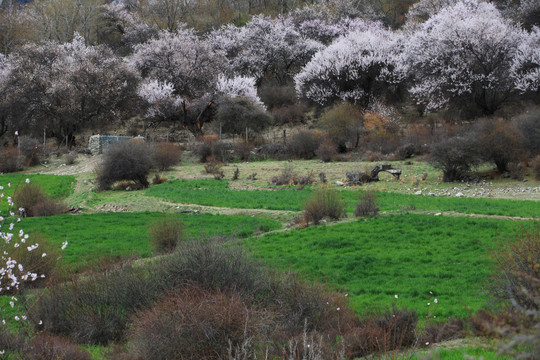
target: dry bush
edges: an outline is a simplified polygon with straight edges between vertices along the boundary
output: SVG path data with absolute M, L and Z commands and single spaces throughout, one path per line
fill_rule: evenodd
M 291 186 L 296 184 L 299 175 L 297 174 L 292 166 L 293 165 L 287 165 L 282 169 L 280 174 L 271 178 L 270 183 L 270 184 L 275 185 L 291 185 Z
M 45 198 L 44 200 L 34 205 L 31 209 L 32 216 L 36 217 L 51 216 L 63 214 L 67 212 L 68 210 L 67 206 L 61 201 L 48 198 Z
M 289 106 L 295 104 L 297 96 L 293 85 L 284 85 L 284 86 L 273 83 L 266 83 L 261 86 L 259 90 L 259 94 L 260 98 L 267 107 L 271 110 L 278 107 L 285 106 Z
M 535 155 L 540 154 L 540 108 L 539 106 L 528 108 L 525 112 L 513 119 L 513 123 L 519 131 L 523 145 L 526 151 L 530 152 L 530 154 Z
M 336 145 L 329 139 L 325 139 L 319 146 L 315 152 L 316 155 L 318 159 L 324 162 L 330 162 L 334 160 L 337 156 L 338 154 Z
M 159 253 L 167 253 L 174 250 L 178 242 L 183 240 L 185 237 L 184 225 L 179 218 L 171 215 L 170 215 L 159 218 L 151 224 L 149 230 L 149 237 L 153 248 Z
M 213 136 L 205 136 L 194 146 L 192 150 L 194 154 L 198 157 L 201 163 L 205 163 L 210 161 L 215 160 L 222 162 L 227 162 L 231 160 L 232 149 L 232 145 L 224 142 L 218 141 L 216 135 Z
M 513 238 L 500 242 L 496 251 L 491 252 L 497 266 L 497 272 L 493 280 L 491 289 L 492 293 L 497 299 L 510 303 L 515 302 L 519 307 L 530 310 L 540 310 L 540 305 L 537 301 L 540 297 L 540 256 L 540 227 L 537 223 L 529 228 L 523 228 L 515 234 Z
M 480 156 L 478 147 L 474 139 L 470 136 L 464 136 L 462 137 L 455 137 L 440 141 L 432 147 L 429 161 L 434 167 L 443 171 L 443 181 L 450 182 L 461 180 L 466 178 L 472 168 L 480 163 Z
M 236 167 L 232 177 L 231 180 L 234 181 L 239 179 L 239 174 L 240 172 L 238 167 Z
M 25 164 L 28 166 L 33 166 L 39 164 L 41 160 L 41 145 L 40 141 L 36 139 L 29 136 L 23 136 L 18 136 L 18 150 L 20 155 L 24 157 Z
M 271 112 L 274 119 L 274 125 L 286 125 L 284 124 L 297 125 L 306 122 L 306 117 L 307 107 L 303 104 L 290 104 L 273 108 Z
M 158 277 L 162 282 L 161 286 L 166 289 L 178 288 L 187 284 L 194 284 L 202 288 L 210 290 L 220 289 L 224 290 L 231 289 L 246 293 L 256 293 L 267 287 L 267 278 L 264 267 L 258 262 L 250 258 L 246 250 L 235 246 L 224 247 L 224 239 L 216 238 L 208 238 L 203 236 L 199 239 L 188 240 L 178 244 L 175 252 L 160 262 L 158 271 L 160 275 Z
M 418 339 L 416 332 L 418 317 L 415 311 L 410 311 L 406 309 L 397 309 L 394 304 L 393 309 L 386 309 L 383 313 L 377 314 L 371 314 L 360 320 L 360 324 L 348 333 L 344 335 L 347 352 L 352 358 L 363 357 L 370 354 L 377 353 L 385 353 L 389 351 L 403 349 L 415 345 Z
M 476 124 L 474 131 L 475 137 L 479 147 L 479 151 L 482 157 L 485 161 L 493 162 L 496 166 L 499 173 L 503 173 L 509 171 L 509 164 L 517 162 L 523 156 L 524 152 L 518 130 L 509 122 L 499 119 L 484 119 Z
M 158 168 L 160 171 L 164 171 L 175 165 L 181 161 L 182 153 L 183 153 L 180 147 L 176 144 L 166 142 L 162 142 L 155 145 L 153 151 L 153 158 L 154 166 Z
M 118 341 L 123 339 L 129 318 L 133 313 L 152 304 L 163 289 L 158 286 L 158 279 L 152 276 L 148 269 L 138 266 L 125 265 L 119 268 L 87 274 L 84 278 L 54 285 L 48 287 L 48 291 L 42 294 L 28 312 L 30 320 L 35 323 L 42 321 L 40 329 L 51 333 L 68 337 L 79 343 L 107 345 L 112 341 Z
M 209 174 L 213 175 L 215 180 L 220 180 L 224 178 L 224 172 L 222 169 L 223 164 L 216 159 L 212 157 L 207 159 L 207 161 L 204 166 L 204 169 L 207 174 Z
M 295 158 L 300 159 L 311 159 L 315 157 L 315 152 L 319 146 L 321 135 L 320 131 L 300 130 L 293 135 L 289 141 L 287 145 L 287 150 L 290 155 Z
M 380 209 L 377 205 L 377 199 L 376 194 L 372 191 L 366 191 L 361 193 L 360 198 L 360 202 L 356 206 L 354 213 L 355 217 L 367 216 L 368 217 L 373 217 L 377 215 Z
M 6 326 L 0 326 L 0 348 L 6 352 L 16 352 L 21 351 L 24 345 L 25 339 L 23 336 L 13 331 Z
M 368 157 L 368 161 L 371 162 L 375 162 L 382 161 L 386 160 L 386 158 L 382 153 L 378 152 L 370 152 Z
M 143 188 L 149 187 L 149 183 L 147 177 L 152 166 L 152 155 L 148 146 L 144 142 L 126 141 L 110 147 L 104 155 L 103 160 L 96 170 L 97 174 L 96 180 L 98 185 L 98 190 L 109 190 L 115 182 L 124 180 L 133 182 Z
M 158 185 L 167 182 L 168 180 L 167 178 L 162 176 L 158 174 L 155 174 L 154 178 L 152 180 L 152 184 L 154 185 Z
M 459 318 L 454 318 L 450 317 L 447 322 L 441 322 L 430 324 L 426 326 L 422 329 L 422 338 L 421 343 L 427 343 L 431 344 L 462 338 L 465 336 L 465 324 L 463 320 Z
M 248 161 L 252 159 L 254 155 L 254 151 L 253 153 L 254 148 L 253 144 L 244 142 L 240 142 L 235 144 L 234 143 L 233 150 L 234 158 L 238 160 L 244 161 Z
M 532 169 L 535 179 L 540 180 L 540 155 L 538 155 L 531 161 L 530 165 Z
M 65 160 L 66 165 L 72 165 L 74 164 L 77 157 L 77 153 L 73 152 L 71 152 L 67 154 Z
M 322 115 L 318 124 L 321 128 L 325 130 L 328 138 L 337 146 L 338 152 L 342 153 L 346 151 L 348 147 L 357 147 L 359 142 L 360 137 L 363 131 L 362 122 L 362 115 L 359 109 L 350 103 L 345 102 L 336 105 L 331 108 Z
M 11 257 L 19 263 L 23 265 L 26 272 L 34 273 L 38 276 L 34 282 L 30 279 L 23 282 L 21 288 L 30 288 L 39 287 L 53 279 L 59 274 L 61 253 L 60 246 L 52 242 L 40 233 L 31 233 L 27 241 L 28 244 L 39 244 L 38 248 L 32 251 L 28 251 L 26 246 L 22 246 L 14 248 L 9 251 Z M 47 275 L 43 279 L 41 275 Z
M 0 172 L 4 173 L 8 173 L 20 171 L 20 170 L 24 169 L 23 162 L 20 158 L 17 148 L 13 147 L 6 147 L 2 149 L 0 156 Z
M 229 292 L 218 290 L 208 291 L 195 286 L 188 286 L 168 296 L 157 304 L 151 309 L 137 314 L 129 337 L 130 341 L 130 353 L 144 359 L 223 359 L 227 357 L 229 347 L 239 346 L 245 339 L 257 336 L 257 315 L 244 300 L 245 296 L 233 291 Z
M 327 217 L 331 219 L 339 219 L 346 216 L 346 204 L 343 200 L 342 202 L 340 193 L 327 187 L 322 187 L 310 196 L 304 205 L 304 215 L 307 221 L 317 225 L 323 218 Z
M 39 185 L 30 183 L 24 185 L 13 195 L 13 200 L 16 207 L 24 209 L 24 215 L 29 217 L 48 216 L 56 215 L 65 213 L 68 209 L 62 201 L 52 199 L 48 197 Z
M 70 341 L 69 339 L 52 335 L 42 333 L 33 338 L 24 348 L 24 359 L 31 360 L 89 360 L 92 358 L 89 352 L 85 351 L 75 344 Z

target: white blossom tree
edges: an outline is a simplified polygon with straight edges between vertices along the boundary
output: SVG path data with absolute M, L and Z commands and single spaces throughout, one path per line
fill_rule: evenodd
M 130 63 L 140 71 L 146 80 L 139 90 L 139 94 L 150 109 L 146 114 L 149 121 L 157 123 L 168 121 L 178 124 L 198 137 L 202 134 L 202 125 L 212 120 L 214 109 L 214 98 L 219 74 L 228 69 L 228 64 L 221 51 L 216 51 L 211 48 L 208 42 L 196 36 L 192 30 L 183 27 L 175 33 L 163 31 L 159 33 L 158 37 L 147 42 L 136 46 L 133 54 L 130 59 Z
M 46 127 L 49 134 L 61 139 L 67 139 L 70 144 L 76 133 L 86 128 L 95 128 L 119 119 L 125 113 L 134 111 L 134 103 L 137 98 L 135 93 L 138 76 L 126 63 L 112 54 L 110 50 L 102 46 L 86 46 L 83 38 L 76 34 L 72 42 L 63 44 L 47 43 L 39 46 L 28 45 L 11 54 L 8 58 L 9 65 L 12 69 L 5 85 L 9 95 L 12 117 L 18 119 L 20 127 L 29 130 L 35 129 L 40 132 Z
M 256 16 L 243 27 L 236 27 L 229 25 L 220 28 L 209 35 L 209 41 L 215 49 L 223 50 L 227 56 L 234 71 L 241 75 L 254 77 L 258 85 L 266 78 L 272 78 L 283 84 L 290 80 L 294 73 L 310 59 L 316 51 L 322 48 L 322 44 L 316 40 L 310 39 L 297 31 L 291 18 L 281 17 L 274 19 L 264 16 Z
M 440 109 L 449 105 L 464 106 L 474 105 L 484 114 L 493 114 L 514 92 L 514 81 L 511 70 L 511 65 L 525 34 L 520 28 L 501 16 L 500 12 L 490 3 L 467 0 L 450 7 L 444 8 L 437 14 L 426 21 L 411 37 L 407 42 L 406 53 L 413 85 L 410 88 L 410 93 L 417 102 L 428 110 Z
M 523 42 L 519 46 L 511 68 L 511 72 L 515 82 L 515 88 L 522 93 L 533 91 L 537 91 L 540 87 L 540 28 L 536 27 L 533 27 L 532 31 L 528 34 Z
M 348 101 L 359 105 L 365 108 L 375 99 L 395 90 L 404 77 L 401 55 L 402 37 L 390 31 L 378 28 L 372 30 L 352 32 L 338 39 L 329 46 L 316 54 L 313 58 L 295 77 L 296 91 L 305 97 L 321 105 L 326 105 L 337 100 Z

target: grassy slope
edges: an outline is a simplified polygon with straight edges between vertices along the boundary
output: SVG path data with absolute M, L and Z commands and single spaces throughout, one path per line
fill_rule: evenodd
M 69 244 L 63 254 L 65 264 L 75 271 L 85 267 L 89 261 L 108 256 L 114 257 L 130 255 L 136 255 L 145 257 L 151 255 L 151 251 L 148 240 L 148 228 L 152 221 L 163 215 L 162 213 L 140 212 L 142 213 L 105 213 L 86 215 L 62 215 L 50 217 L 34 218 L 26 218 L 20 225 L 26 232 L 30 233 L 38 231 L 56 243 L 60 244 L 68 238 Z M 175 214 L 184 222 L 188 235 L 195 236 L 206 234 L 224 235 L 234 233 L 241 237 L 249 236 L 255 232 L 272 230 L 281 227 L 277 221 L 247 216 L 224 216 L 204 214 L 197 215 L 189 214 Z
M 228 181 L 204 180 L 175 180 L 149 188 L 145 193 L 148 196 L 153 196 L 173 202 L 225 207 L 251 209 L 261 208 L 276 210 L 289 210 L 300 211 L 304 202 L 313 190 L 309 188 L 298 190 L 288 187 L 275 187 L 275 191 L 267 190 L 230 190 Z M 381 210 L 397 210 L 407 207 L 413 207 L 417 209 L 440 211 L 453 211 L 471 214 L 499 215 L 529 217 L 540 215 L 540 202 L 532 201 L 516 201 L 510 200 L 421 196 L 397 193 L 379 192 L 378 197 Z M 352 212 L 356 203 L 361 189 L 342 190 L 342 196 L 347 202 L 349 212 Z
M 456 218 L 406 214 L 358 221 L 330 226 L 321 226 L 281 233 L 271 234 L 258 238 L 251 239 L 249 243 L 255 253 L 267 262 L 296 269 L 311 279 L 327 281 L 349 293 L 353 308 L 360 312 L 375 306 L 386 306 L 395 301 L 394 295 L 399 294 L 398 305 L 417 309 L 423 317 L 430 311 L 442 319 L 452 316 L 466 317 L 469 311 L 474 311 L 485 305 L 488 298 L 483 293 L 490 270 L 491 262 L 488 257 L 488 250 L 500 237 L 512 233 L 518 225 L 509 221 L 485 219 Z M 440 301 L 433 311 L 433 297 Z M 432 303 L 431 309 L 426 306 L 428 302 Z

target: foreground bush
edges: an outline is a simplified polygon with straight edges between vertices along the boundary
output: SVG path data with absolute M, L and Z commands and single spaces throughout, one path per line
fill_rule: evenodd
M 342 201 L 340 193 L 327 187 L 323 187 L 310 196 L 304 205 L 304 215 L 307 222 L 311 222 L 316 225 L 324 218 L 327 217 L 331 219 L 338 219 L 346 216 L 346 205 L 344 201 Z
M 160 171 L 164 171 L 168 169 L 172 166 L 180 162 L 182 156 L 182 152 L 181 148 L 177 145 L 172 143 L 163 142 L 155 145 L 153 151 L 153 158 L 154 166 L 158 168 Z
M 89 352 L 83 350 L 68 339 L 46 334 L 39 334 L 26 345 L 24 349 L 24 359 L 29 360 L 91 360 L 91 356 Z
M 26 183 L 14 194 L 13 198 L 16 208 L 23 209 L 22 214 L 24 216 L 32 217 L 47 216 L 62 214 L 66 212 L 67 208 L 62 201 L 51 199 L 42 189 L 39 185 L 31 183 Z
M 147 177 L 152 166 L 152 155 L 148 146 L 144 143 L 132 141 L 127 141 L 118 144 L 109 148 L 103 156 L 103 160 L 97 169 L 97 176 L 96 180 L 98 185 L 98 190 L 109 190 L 115 182 L 125 180 L 132 181 L 138 186 L 145 188 L 149 186 Z
M 149 235 L 152 246 L 158 253 L 167 253 L 173 251 L 179 241 L 183 240 L 185 236 L 184 227 L 183 223 L 179 218 L 169 215 L 161 218 L 152 223 L 149 229 Z
M 227 358 L 229 347 L 238 347 L 243 341 L 256 337 L 258 333 L 257 324 L 260 320 L 254 311 L 250 309 L 243 296 L 236 292 L 226 292 L 218 290 L 210 291 L 193 286 L 189 286 L 175 292 L 156 304 L 152 309 L 138 313 L 134 322 L 129 339 L 129 350 L 130 354 L 143 359 L 222 359 Z

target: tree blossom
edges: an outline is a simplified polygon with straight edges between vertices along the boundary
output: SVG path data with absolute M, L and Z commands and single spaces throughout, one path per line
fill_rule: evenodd
M 400 70 L 402 65 L 400 50 L 401 44 L 401 38 L 390 31 L 376 28 L 372 30 L 352 32 L 340 38 L 323 50 L 317 53 L 309 63 L 295 77 L 296 91 L 309 99 L 322 105 L 338 100 L 349 101 L 367 107 L 371 101 L 394 89 L 403 79 L 404 72 Z
M 474 103 L 484 114 L 491 114 L 507 100 L 514 90 L 514 80 L 511 75 L 511 64 L 524 37 L 525 33 L 515 25 L 503 18 L 493 4 L 472 0 L 467 0 L 450 7 L 445 8 L 422 24 L 421 28 L 413 34 L 407 43 L 406 52 L 413 84 L 410 88 L 411 95 L 417 102 L 428 110 L 440 109 L 450 104 L 461 106 Z
M 260 106 L 264 108 L 264 104 L 257 95 L 257 91 L 255 85 L 255 79 L 252 77 L 240 76 L 236 76 L 232 78 L 227 78 L 221 74 L 218 78 L 217 87 L 217 92 L 221 94 L 226 95 L 232 98 L 241 97 L 246 98 L 250 100 L 255 104 Z
M 512 64 L 511 69 L 512 76 L 515 80 L 515 86 L 520 92 L 535 91 L 539 89 L 540 85 L 540 28 L 536 27 L 533 27 L 532 31 L 526 36 L 524 41 L 519 46 Z

